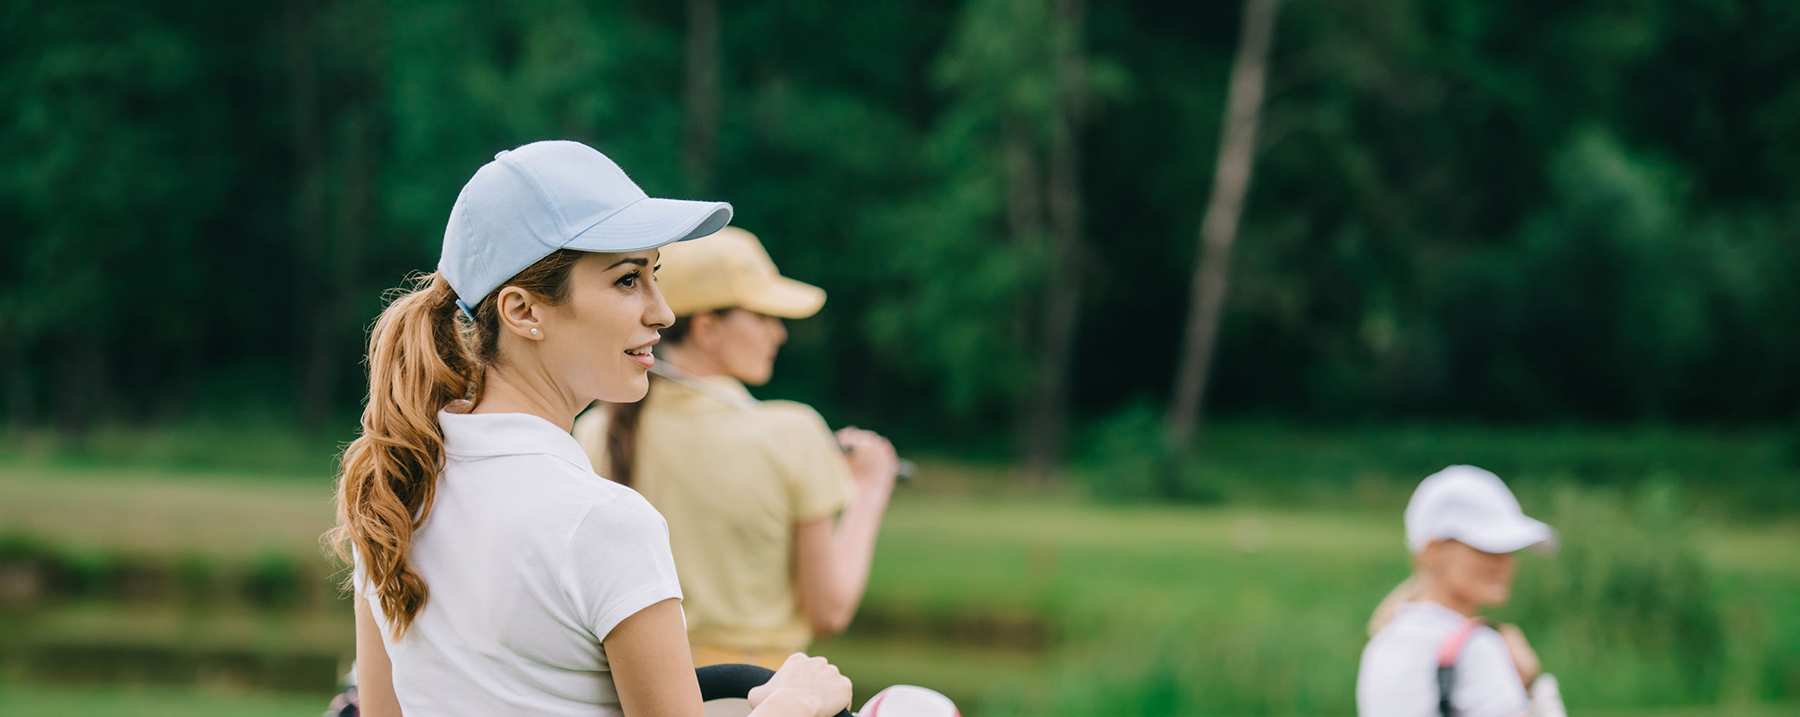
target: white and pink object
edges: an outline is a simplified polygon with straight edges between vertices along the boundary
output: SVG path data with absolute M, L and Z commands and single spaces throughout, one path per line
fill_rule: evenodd
M 894 685 L 884 689 L 869 699 L 857 713 L 857 717 L 961 717 L 953 701 L 937 691 L 910 685 Z

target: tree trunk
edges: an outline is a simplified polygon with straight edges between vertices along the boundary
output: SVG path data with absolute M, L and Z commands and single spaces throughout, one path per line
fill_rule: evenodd
M 4 395 L 4 415 L 8 433 L 22 432 L 31 421 L 32 389 L 23 342 L 23 333 L 18 326 L 18 322 L 0 322 L 0 329 L 5 330 L 6 336 L 0 336 L 0 395 Z
M 1230 257 L 1252 173 L 1256 131 L 1264 93 L 1269 52 L 1279 0 L 1246 0 L 1238 51 L 1233 64 L 1213 188 L 1200 233 L 1201 250 L 1191 288 L 1189 318 L 1177 374 L 1175 392 L 1165 419 L 1165 439 L 1171 455 L 1179 460 L 1191 456 L 1195 432 L 1199 430 L 1201 410 L 1227 292 Z
M 338 117 L 342 145 L 341 160 L 332 164 L 340 180 L 335 197 L 335 228 L 324 262 L 324 279 L 318 283 L 323 293 L 311 307 L 311 326 L 302 410 L 304 426 L 316 430 L 328 425 L 343 377 L 355 358 L 345 338 L 351 295 L 355 291 L 364 247 L 368 241 L 372 219 L 373 127 L 375 114 L 370 107 L 358 104 Z
M 702 194 L 712 191 L 713 186 L 720 107 L 719 18 L 717 0 L 687 0 L 688 30 L 686 42 L 686 124 L 684 165 L 691 192 Z
M 329 127 L 332 147 L 321 161 L 336 180 L 329 195 L 334 230 L 320 240 L 316 281 L 320 294 L 310 307 L 310 337 L 303 380 L 302 416 L 306 427 L 323 428 L 338 405 L 339 389 L 358 355 L 350 336 L 352 299 L 358 291 L 364 255 L 376 222 L 376 166 L 381 154 L 381 121 L 386 69 L 385 16 L 381 3 L 371 0 L 338 3 L 335 10 L 350 14 L 348 25 L 357 28 L 352 44 L 358 62 L 334 84 L 344 102 L 317 119 L 322 127 Z
M 1036 138 L 1029 118 L 1015 115 L 1006 120 L 1003 140 L 1004 144 L 1007 197 L 1007 238 L 1016 250 L 1025 252 L 1042 240 L 1045 229 L 1043 186 Z M 1020 458 L 1025 462 L 1029 475 L 1035 443 L 1035 424 L 1031 417 L 1036 408 L 1036 392 L 1028 392 L 1016 398 L 1016 414 L 1019 418 L 1014 427 Z M 1015 346 L 1030 346 L 1035 343 L 1036 313 L 1032 302 L 1020 299 L 1013 305 L 1010 329 Z
M 315 430 L 324 424 L 318 381 L 329 372 L 322 362 L 329 360 L 322 324 L 328 319 L 320 315 L 327 312 L 323 226 L 323 150 L 320 123 L 319 79 L 316 57 L 316 21 L 319 10 L 316 0 L 289 0 L 286 17 L 285 40 L 289 87 L 290 149 L 293 155 L 295 191 L 294 216 L 295 326 L 302 362 L 297 402 L 303 424 Z
M 58 360 L 61 388 L 56 397 L 58 428 L 66 436 L 80 436 L 91 428 L 99 415 L 106 389 L 107 369 L 104 350 L 96 332 L 83 332 L 89 335 L 72 338 L 65 342 Z
M 1063 33 L 1056 57 L 1058 96 L 1051 136 L 1050 169 L 1047 185 L 1052 265 L 1043 300 L 1042 345 L 1038 365 L 1038 383 L 1033 408 L 1026 416 L 1028 424 L 1027 469 L 1038 483 L 1052 482 L 1062 458 L 1067 434 L 1070 373 L 1082 292 L 1080 264 L 1083 252 L 1080 171 L 1080 135 L 1085 114 L 1086 61 L 1084 39 L 1085 0 L 1057 0 L 1058 24 Z

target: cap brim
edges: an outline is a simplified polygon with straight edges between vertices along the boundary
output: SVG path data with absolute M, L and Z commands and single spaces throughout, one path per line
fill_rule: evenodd
M 824 289 L 785 277 L 776 277 L 774 281 L 769 282 L 742 299 L 739 305 L 745 309 L 767 315 L 789 319 L 803 319 L 814 315 L 821 309 L 826 299 Z
M 581 251 L 616 253 L 648 250 L 672 243 L 712 235 L 729 224 L 734 210 L 728 203 L 652 198 L 644 198 L 631 204 L 574 236 L 562 247 Z
M 1553 550 L 1555 546 L 1555 533 L 1548 525 L 1528 517 L 1521 516 L 1515 520 L 1489 530 L 1467 531 L 1455 539 L 1484 552 L 1498 554 L 1515 552 L 1536 546 Z

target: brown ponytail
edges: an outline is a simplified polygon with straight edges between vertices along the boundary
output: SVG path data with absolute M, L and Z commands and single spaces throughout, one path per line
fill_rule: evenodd
M 459 321 L 455 291 L 439 273 L 420 276 L 386 306 L 372 329 L 367 358 L 371 386 L 361 422 L 361 434 L 344 450 L 337 496 L 338 523 L 325 537 L 346 562 L 354 548 L 397 641 L 427 602 L 428 586 L 407 562 L 413 533 L 430 514 L 437 478 L 445 464 L 444 436 L 436 414 L 457 399 L 478 403 L 486 369 L 498 359 L 498 315 L 493 301 L 484 299 L 477 307 L 474 322 Z M 583 254 L 564 249 L 547 256 L 506 283 L 526 289 L 553 306 L 567 299 L 570 270 Z
M 638 430 L 644 402 L 648 400 L 647 394 L 645 399 L 632 403 L 607 404 L 605 408 L 607 420 L 606 425 L 605 445 L 609 471 L 607 477 L 616 482 L 629 487 L 632 483 L 632 468 L 635 458 Z M 653 376 L 649 388 L 654 392 L 657 381 Z
M 633 471 L 637 447 L 637 440 L 643 407 L 649 400 L 648 393 L 645 398 L 633 403 L 605 404 L 606 418 L 605 448 L 608 465 L 606 477 L 618 483 L 628 486 L 632 485 Z M 691 325 L 691 316 L 678 317 L 671 325 L 659 331 L 662 340 L 670 345 L 679 345 L 684 341 Z M 652 373 L 649 391 L 654 392 L 659 379 Z

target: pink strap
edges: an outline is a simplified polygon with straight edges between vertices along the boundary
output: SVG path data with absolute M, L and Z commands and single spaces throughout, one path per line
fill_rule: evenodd
M 1440 643 L 1438 653 L 1437 666 L 1441 668 L 1454 666 L 1465 644 L 1474 631 L 1485 624 L 1481 618 L 1469 618 L 1454 630 Z

